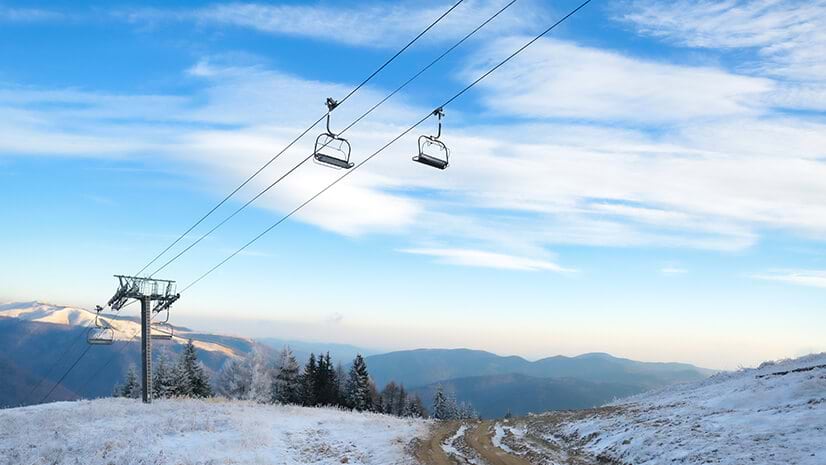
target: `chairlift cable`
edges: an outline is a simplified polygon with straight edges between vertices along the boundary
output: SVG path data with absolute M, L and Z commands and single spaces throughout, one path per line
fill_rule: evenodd
M 82 340 L 89 325 L 93 322 L 90 320 L 85 323 L 87 324 L 81 326 L 80 330 L 76 336 L 68 347 L 68 350 L 64 350 L 61 354 L 52 364 L 40 380 L 26 395 L 22 400 L 31 400 L 32 395 L 38 390 L 52 372 L 65 358 L 68 354 L 72 352 L 77 345 L 78 342 Z
M 382 65 L 342 99 L 336 104 L 339 105 L 345 101 L 368 82 L 406 50 L 431 29 L 462 3 L 465 0 L 458 0 L 458 1 L 433 22 L 406 45 Z
M 120 355 L 131 343 L 141 333 L 139 328 L 132 336 L 132 337 L 124 342 L 121 347 L 110 356 L 103 365 L 100 366 L 92 375 L 88 377 L 86 382 L 82 387 L 81 391 L 85 390 L 93 379 L 94 379 Z
M 259 234 L 185 287 L 181 292 L 181 294 L 196 284 L 265 235 L 282 223 L 298 211 L 311 202 L 369 161 L 435 114 L 436 110 L 434 110 L 386 144 L 314 195 Z M 584 2 L 543 31 L 485 73 L 465 87 L 442 104 L 437 109 L 442 109 L 454 101 L 491 74 L 572 16 L 593 0 L 585 0 Z
M 87 345 L 87 347 L 63 375 L 52 387 L 40 400 L 38 403 L 43 403 L 71 372 L 84 357 L 88 352 L 93 345 Z
M 435 65 L 455 49 L 461 45 L 471 37 L 515 3 L 518 0 L 512 0 L 471 31 L 399 86 L 344 128 L 338 135 L 342 135 L 411 83 Z M 151 278 L 187 252 L 263 195 L 313 157 L 311 153 L 251 199 L 236 210 L 210 230 L 205 233 L 149 275 Z
M 114 354 L 91 376 L 87 378 L 86 382 L 79 391 L 84 391 L 92 379 L 96 377 L 101 371 L 113 361 L 115 357 L 119 354 L 137 337 L 140 332 L 139 328 L 132 336 L 131 338 L 126 341 L 120 349 Z M 77 365 L 93 345 L 87 345 L 87 347 L 79 357 L 50 390 L 38 403 L 43 403 Z M 118 332 L 122 333 L 122 331 L 113 326 L 111 327 Z M 132 303 L 132 302 L 125 304 L 124 307 Z M 151 318 L 154 319 L 154 314 Z
M 358 168 L 394 143 L 399 139 L 410 132 L 417 127 L 432 115 L 429 114 L 404 131 L 360 163 L 356 165 L 303 203 L 294 209 L 236 251 L 185 287 L 180 293 L 184 292 L 238 254 L 276 227 L 285 221 L 295 213 L 314 200 Z
M 133 275 L 138 276 L 154 263 L 212 214 L 265 169 L 303 137 L 311 130 L 328 116 L 333 109 L 330 109 L 309 126 L 286 146 L 252 174 L 177 238 L 143 267 L 140 271 Z M 352 90 L 342 99 L 336 103 L 336 107 L 342 104 L 371 80 L 387 66 L 397 58 L 431 29 L 461 4 L 465 0 L 459 0 L 411 40 L 401 49 L 397 52 Z

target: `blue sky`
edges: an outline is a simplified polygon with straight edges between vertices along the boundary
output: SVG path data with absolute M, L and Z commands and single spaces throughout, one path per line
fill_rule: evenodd
M 443 140 L 451 147 L 451 166 L 443 172 L 412 163 L 417 134 L 410 134 L 196 286 L 176 304 L 173 321 L 191 326 L 246 335 L 346 342 L 385 349 L 464 346 L 531 357 L 601 351 L 644 360 L 680 360 L 720 369 L 825 349 L 826 228 L 826 2 L 597 1 L 447 108 Z M 2 2 L 0 13 L 0 300 L 41 300 L 89 307 L 107 301 L 114 289 L 113 273 L 134 273 L 323 112 L 326 97 L 340 98 L 449 6 L 449 2 L 216 3 L 186 2 Z M 347 133 L 357 163 L 579 3 L 520 0 L 485 29 Z M 308 163 L 160 274 L 185 285 L 342 173 Z M 468 0 L 333 114 L 333 130 L 344 126 L 506 3 L 498 0 Z M 313 137 L 308 135 L 181 243 L 186 245 L 312 151 Z M 436 130 L 432 119 L 419 128 L 423 134 Z

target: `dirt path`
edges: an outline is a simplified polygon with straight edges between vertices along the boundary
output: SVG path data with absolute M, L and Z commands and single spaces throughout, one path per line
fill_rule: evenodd
M 459 422 L 446 422 L 437 426 L 431 433 L 431 437 L 420 443 L 416 450 L 415 457 L 422 465 L 457 465 L 445 452 L 442 447 L 442 442 L 455 433 L 459 426 Z
M 493 434 L 492 430 L 494 423 L 489 421 L 485 421 L 469 429 L 465 436 L 466 442 L 490 465 L 531 465 L 529 462 L 518 456 L 510 454 L 499 448 L 494 446 L 492 442 L 492 438 Z
M 600 462 L 594 457 L 583 452 L 577 444 L 564 441 L 548 440 L 534 428 L 529 428 L 517 442 L 506 443 L 516 449 L 509 452 L 493 445 L 495 421 L 469 422 L 454 422 L 438 424 L 427 440 L 420 442 L 416 449 L 415 457 L 423 465 L 461 465 L 472 463 L 470 458 L 474 455 L 482 460 L 485 465 L 539 465 L 544 464 L 595 465 Z M 464 451 L 465 459 L 455 457 L 445 452 L 443 445 L 461 426 L 464 430 L 464 435 L 454 444 Z M 542 427 L 554 429 L 572 414 L 567 412 L 559 415 L 548 415 L 541 418 Z M 505 425 L 515 423 L 506 420 Z M 511 435 L 508 441 L 514 441 Z M 521 420 L 522 428 L 525 423 Z

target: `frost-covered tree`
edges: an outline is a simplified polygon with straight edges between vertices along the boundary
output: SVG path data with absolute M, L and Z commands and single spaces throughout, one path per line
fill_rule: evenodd
M 475 408 L 474 408 L 470 402 L 464 401 L 458 405 L 454 419 L 461 419 L 465 420 L 474 419 L 478 419 L 479 415 Z
M 276 375 L 272 384 L 272 401 L 285 404 L 301 404 L 301 390 L 300 367 L 294 355 L 289 347 L 285 347 L 280 354 L 278 366 L 275 371 Z
M 142 390 L 141 387 L 141 383 L 139 382 L 137 372 L 134 366 L 130 366 L 123 384 L 119 388 L 118 396 L 132 398 L 136 399 L 141 397 Z
M 216 386 L 217 393 L 223 397 L 231 399 L 244 399 L 248 398 L 251 384 L 251 374 L 249 370 L 249 365 L 243 360 L 232 358 L 226 361 L 218 375 Z
M 350 407 L 360 411 L 374 409 L 373 403 L 375 399 L 370 390 L 376 390 L 370 379 L 365 362 L 362 356 L 359 353 L 355 358 L 349 373 L 346 390 L 347 392 L 347 400 Z
M 427 418 L 428 413 L 421 399 L 418 394 L 415 394 L 408 400 L 405 411 L 404 416 L 418 418 Z
M 250 378 L 250 386 L 247 399 L 261 403 L 265 403 L 271 401 L 272 391 L 272 384 L 271 363 L 265 352 L 259 346 L 255 346 L 247 356 L 245 361 L 249 368 Z
M 175 377 L 175 394 L 179 396 L 192 397 L 208 397 L 212 396 L 212 390 L 210 385 L 208 376 L 203 366 L 198 360 L 194 345 L 192 339 L 190 339 L 184 349 L 175 368 L 174 379 Z
M 442 385 L 438 385 L 433 399 L 433 418 L 440 420 L 447 420 L 455 418 L 456 409 L 455 402 L 450 395 L 446 394 Z
M 168 357 L 166 353 L 162 353 L 154 367 L 152 387 L 153 389 L 153 396 L 156 398 L 167 398 L 175 395 L 175 379 L 174 366 L 171 366 Z
M 335 377 L 337 388 L 337 395 L 339 400 L 338 405 L 347 407 L 347 391 L 346 389 L 348 377 L 340 361 L 336 367 L 335 373 L 336 379 Z
M 190 377 L 182 362 L 182 356 L 172 369 L 173 387 L 174 396 L 181 397 L 191 397 L 193 391 L 192 382 Z

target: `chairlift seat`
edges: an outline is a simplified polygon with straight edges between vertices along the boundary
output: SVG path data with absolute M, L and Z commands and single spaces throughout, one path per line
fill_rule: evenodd
M 319 134 L 316 140 L 314 154 L 314 158 L 319 163 L 337 169 L 349 169 L 355 165 L 349 161 L 350 157 L 351 149 L 349 142 L 345 139 L 337 136 L 330 132 Z
M 412 159 L 423 164 L 443 170 L 448 166 L 448 162 L 445 160 L 439 159 L 426 154 L 420 154 Z
M 325 154 L 321 153 L 315 153 L 315 160 L 322 164 L 327 165 L 339 169 L 349 169 L 353 167 L 354 163 Z
M 90 329 L 87 334 L 87 343 L 93 345 L 109 345 L 113 344 L 114 340 L 114 330 L 110 327 L 103 327 L 99 328 L 95 327 Z
M 173 327 L 171 325 L 164 323 L 153 323 L 150 327 L 150 338 L 157 340 L 172 340 L 174 333 Z

